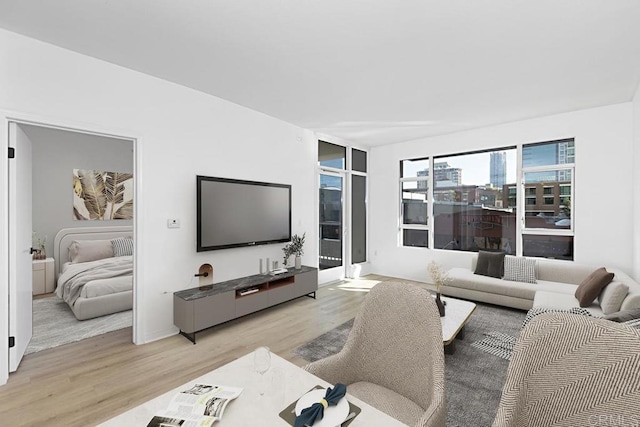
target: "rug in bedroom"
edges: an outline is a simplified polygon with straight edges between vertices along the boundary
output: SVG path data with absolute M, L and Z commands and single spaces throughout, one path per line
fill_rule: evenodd
M 445 354 L 445 380 L 447 415 L 447 427 L 491 426 L 496 413 L 506 375 L 509 361 L 485 352 L 471 345 L 485 338 L 487 333 L 497 331 L 514 336 L 518 336 L 526 312 L 517 310 L 478 303 L 476 310 L 465 327 L 465 339 L 457 341 L 455 354 Z M 293 351 L 304 359 L 311 362 L 338 352 L 342 347 L 352 326 L 352 319 Z
M 68 305 L 62 300 L 56 297 L 49 297 L 33 300 L 33 335 L 25 354 L 29 354 L 99 335 L 109 332 L 132 326 L 132 310 L 81 321 L 77 320 Z

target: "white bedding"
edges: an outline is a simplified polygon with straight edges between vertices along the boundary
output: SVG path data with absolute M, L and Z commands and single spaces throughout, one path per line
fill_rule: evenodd
M 131 290 L 132 286 L 133 263 L 131 256 L 122 256 L 81 263 L 69 263 L 58 279 L 56 294 L 72 306 L 79 297 L 94 297 Z

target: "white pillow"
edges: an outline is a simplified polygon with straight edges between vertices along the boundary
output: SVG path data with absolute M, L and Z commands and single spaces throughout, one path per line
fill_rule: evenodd
M 613 281 L 603 288 L 598 298 L 599 303 L 602 310 L 605 315 L 620 311 L 621 306 L 628 293 L 629 287 L 621 282 Z
M 70 261 L 76 263 L 93 261 L 101 259 L 113 257 L 113 249 L 111 240 L 74 240 L 69 247 L 69 257 Z
M 133 255 L 133 240 L 130 238 L 117 238 L 111 240 L 113 249 L 113 256 L 116 257 L 125 256 L 129 256 Z
M 502 279 L 527 283 L 537 283 L 536 278 L 536 265 L 535 261 L 524 257 L 506 256 L 504 262 L 504 275 Z

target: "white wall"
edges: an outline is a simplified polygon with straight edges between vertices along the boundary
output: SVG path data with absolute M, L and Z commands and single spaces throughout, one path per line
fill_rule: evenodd
M 633 237 L 634 247 L 633 256 L 634 268 L 632 273 L 636 280 L 640 280 L 640 86 L 639 84 L 633 99 L 633 162 L 634 167 L 632 174 L 634 185 L 633 189 L 634 205 L 633 210 L 635 221 L 634 220 Z
M 138 293 L 143 310 L 138 313 L 142 323 L 136 340 L 146 342 L 175 333 L 172 316 L 172 292 L 198 285 L 192 276 L 203 262 L 214 265 L 214 282 L 258 273 L 260 256 L 281 260 L 281 245 L 196 253 L 195 231 L 195 190 L 197 174 L 293 184 L 293 233 L 307 233 L 308 242 L 303 259 L 305 265 L 317 265 L 315 213 L 315 171 L 317 143 L 310 132 L 229 102 L 174 84 L 12 33 L 0 29 L 0 110 L 8 111 L 11 117 L 37 117 L 52 123 L 136 138 L 137 198 L 137 253 Z M 167 218 L 180 218 L 181 229 L 166 229 Z M 6 197 L 3 197 L 0 219 L 6 225 Z M 0 280 L 0 306 L 6 296 L 6 283 Z M 0 273 L 6 271 L 6 256 L 1 258 Z M 3 161 L 0 172 L 4 177 L 6 166 Z M 1 148 L 6 154 L 6 139 Z
M 370 232 L 372 261 L 376 273 L 423 281 L 428 280 L 427 265 L 433 258 L 447 267 L 470 265 L 470 253 L 436 250 L 398 246 L 399 206 L 399 161 L 404 159 L 447 154 L 571 137 L 575 137 L 576 157 L 574 209 L 575 218 L 574 262 L 616 267 L 631 273 L 633 266 L 633 242 L 630 236 L 635 222 L 633 212 L 633 188 L 630 172 L 633 168 L 632 123 L 632 103 L 616 105 L 539 118 L 442 136 L 379 147 L 371 149 L 371 187 L 370 200 L 371 222 Z

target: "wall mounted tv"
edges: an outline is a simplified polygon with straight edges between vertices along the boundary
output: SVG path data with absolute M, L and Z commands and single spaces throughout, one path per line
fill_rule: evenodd
M 251 246 L 291 241 L 291 185 L 202 176 L 197 175 L 197 252 L 238 247 Z

